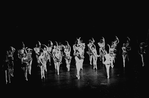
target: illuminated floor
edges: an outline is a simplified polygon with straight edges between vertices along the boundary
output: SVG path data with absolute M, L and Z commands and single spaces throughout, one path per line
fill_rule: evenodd
M 71 68 L 70 72 L 65 71 L 61 69 L 60 71 L 60 75 L 58 76 L 55 71 L 51 70 L 47 73 L 46 77 L 47 77 L 44 82 L 43 85 L 45 87 L 53 87 L 59 89 L 67 89 L 76 88 L 80 89 L 85 87 L 89 87 L 88 86 L 92 88 L 95 88 L 101 85 L 109 85 L 116 82 L 116 80 L 117 76 L 115 76 L 114 71 L 115 70 L 111 70 L 111 77 L 112 78 L 108 79 L 106 77 L 105 69 L 104 68 L 96 70 L 94 70 L 93 71 L 92 66 L 88 65 L 85 65 L 83 70 L 81 70 L 80 75 L 81 77 L 79 81 L 76 77 L 76 70 L 74 66 L 72 67 Z
M 52 96 L 55 92 L 60 93 L 62 93 L 64 97 L 66 93 L 66 92 L 72 94 L 80 94 L 91 95 L 93 94 L 94 95 L 107 96 L 111 98 L 116 98 L 124 96 L 141 96 L 140 91 L 144 90 L 144 88 L 146 84 L 144 77 L 143 69 L 134 70 L 132 69 L 125 71 L 128 69 L 119 69 L 117 68 L 111 69 L 111 78 L 109 79 L 106 78 L 105 68 L 103 66 L 101 67 L 97 70 L 93 70 L 91 65 L 85 64 L 84 63 L 84 68 L 85 69 L 81 70 L 81 77 L 79 81 L 76 77 L 76 71 L 75 66 L 72 65 L 69 73 L 68 71 L 67 73 L 66 68 L 61 67 L 59 76 L 58 76 L 53 68 L 49 69 L 47 74 L 46 75 L 46 79 L 44 80 L 40 80 L 40 76 L 38 71 L 38 74 L 30 76 L 28 82 L 25 82 L 23 79 L 21 82 L 21 79 L 17 80 L 15 78 L 12 82 L 8 87 L 12 89 L 16 87 L 17 91 L 28 89 L 29 92 L 35 91 L 39 93 L 37 94 L 42 94 L 48 95 L 48 93 L 52 94 Z M 58 96 L 60 95 L 58 94 L 57 94 Z
M 65 70 L 61 69 L 59 77 L 53 70 L 51 70 L 49 71 L 46 76 L 48 77 L 42 82 L 42 85 L 43 89 L 50 90 L 51 90 L 54 92 L 63 92 L 68 91 L 71 93 L 78 92 L 82 94 L 93 94 L 96 92 L 95 96 L 96 95 L 100 95 L 107 96 L 111 96 L 110 98 L 116 97 L 129 96 L 140 96 L 142 91 L 145 85 L 143 81 L 144 81 L 144 78 L 141 76 L 145 74 L 140 71 L 145 69 L 134 70 L 130 68 L 130 70 L 126 69 L 119 69 L 117 68 L 111 69 L 111 78 L 109 79 L 106 78 L 105 68 L 103 67 L 102 67 L 95 71 L 96 70 L 93 70 L 91 65 L 84 65 L 84 68 L 81 72 L 81 77 L 79 81 L 76 77 L 76 70 L 74 65 L 73 67 L 72 65 L 70 73 Z M 129 71 L 126 71 L 127 70 Z

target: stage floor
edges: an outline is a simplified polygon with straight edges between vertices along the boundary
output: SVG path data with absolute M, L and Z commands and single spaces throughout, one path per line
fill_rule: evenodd
M 39 92 L 36 94 L 47 94 L 49 93 L 53 95 L 53 94 L 57 93 L 58 97 L 60 92 L 64 97 L 67 93 L 72 94 L 74 94 L 74 96 L 76 96 L 75 94 L 96 95 L 103 96 L 110 96 L 110 98 L 120 97 L 125 96 L 138 96 L 142 95 L 141 91 L 144 91 L 146 87 L 146 81 L 145 83 L 144 73 L 142 73 L 144 69 L 144 68 L 136 70 L 131 69 L 115 68 L 111 68 L 110 75 L 110 79 L 107 79 L 106 76 L 106 71 L 104 66 L 101 67 L 97 70 L 92 69 L 92 66 L 87 64 L 84 64 L 83 70 L 81 70 L 80 75 L 81 76 L 79 80 L 77 79 L 76 74 L 76 69 L 74 65 L 71 65 L 71 68 L 69 73 L 66 69 L 66 68 L 61 67 L 60 69 L 60 73 L 58 76 L 54 69 L 49 69 L 47 73 L 46 74 L 46 79 L 42 80 L 40 80 L 40 73 L 39 71 L 35 78 L 35 76 L 29 76 L 29 81 L 18 81 L 14 80 L 12 83 L 7 85 L 8 88 L 11 89 L 16 88 L 18 92 L 18 90 L 27 89 L 27 93 L 29 90 L 29 93 L 34 91 Z

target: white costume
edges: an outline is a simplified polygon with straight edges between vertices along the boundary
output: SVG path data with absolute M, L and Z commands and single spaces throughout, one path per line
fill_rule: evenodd
M 34 50 L 36 54 L 37 61 L 39 68 L 40 66 L 41 79 L 45 79 L 45 72 L 47 72 L 47 65 L 46 67 L 47 59 L 47 50 L 44 46 L 44 49 L 41 48 L 41 44 L 39 41 L 39 47 L 36 46 L 34 49 Z M 41 52 L 41 50 L 42 50 L 42 51 Z
M 47 68 L 48 54 L 46 48 L 44 48 L 39 57 L 40 58 L 38 58 L 41 65 L 40 67 L 41 71 L 41 79 L 45 78 L 45 72 L 47 72 Z
M 105 47 L 105 38 L 103 36 L 102 39 L 99 43 L 98 41 L 99 51 L 100 62 L 101 61 L 103 63 L 104 56 L 106 52 Z
M 107 53 L 104 55 L 104 59 L 105 59 L 103 63 L 105 65 L 107 74 L 107 77 L 109 80 L 110 76 L 110 72 L 111 60 L 112 60 L 110 55 L 111 54 Z
M 119 44 L 119 40 L 117 36 L 116 35 L 116 40 L 112 42 L 111 46 L 109 45 L 108 44 L 109 48 L 109 53 L 111 57 L 111 66 L 113 69 L 114 65 L 113 63 L 115 62 L 116 55 L 115 51 L 116 53 L 116 49 L 118 42 Z
M 19 49 L 19 55 L 18 56 L 21 60 L 23 64 L 24 62 L 25 66 L 23 66 L 23 70 L 26 72 L 24 72 L 26 81 L 28 81 L 28 73 L 31 75 L 32 59 L 32 49 L 24 46 L 26 45 L 23 43 L 23 47 L 20 51 Z
M 113 62 L 115 62 L 116 53 L 115 53 L 117 45 L 119 42 L 119 40 L 117 36 L 116 35 L 116 40 L 112 42 L 112 43 L 111 47 L 108 43 L 109 50 L 109 54 L 105 49 L 104 51 L 104 55 L 103 64 L 105 65 L 107 74 L 107 77 L 109 80 L 110 76 L 110 67 L 112 67 L 113 69 L 114 65 Z
M 62 47 L 64 47 L 65 58 L 67 70 L 70 71 L 70 66 L 71 60 L 72 58 L 70 54 L 71 52 L 71 47 L 67 41 L 67 45 Z
M 51 65 L 51 61 L 52 53 L 53 44 L 51 40 L 50 43 L 50 47 L 48 43 L 47 49 L 48 57 L 49 65 Z
M 74 44 L 73 47 L 75 59 L 76 63 L 77 75 L 76 75 L 79 80 L 80 78 L 80 70 L 83 69 L 84 53 L 85 45 L 85 43 L 83 43 L 80 41 L 80 37 L 78 40 L 77 38 L 77 44 Z
M 31 76 L 32 63 L 32 49 L 31 48 L 27 48 L 27 53 L 25 58 L 23 59 L 27 61 L 25 61 L 26 63 L 26 67 L 25 74 L 26 80 L 28 80 L 27 77 L 28 72 Z
M 89 59 L 90 57 L 89 61 L 90 59 L 90 65 L 92 65 L 93 65 L 93 69 L 97 69 L 97 59 L 98 57 L 96 47 L 94 43 L 96 41 L 93 39 L 88 45 L 88 49 L 89 49 L 87 53 L 89 54 Z M 93 64 L 92 64 L 92 60 L 93 60 Z
M 93 44 L 92 41 L 87 45 L 88 47 L 88 51 L 87 52 L 89 56 L 90 65 L 92 65 L 93 55 L 91 48 Z
M 53 60 L 54 62 L 55 68 L 57 71 L 58 76 L 59 75 L 60 65 L 62 62 L 62 57 L 63 55 L 61 50 L 62 48 L 63 47 L 57 44 L 58 45 L 53 47 L 55 48 L 52 50 Z

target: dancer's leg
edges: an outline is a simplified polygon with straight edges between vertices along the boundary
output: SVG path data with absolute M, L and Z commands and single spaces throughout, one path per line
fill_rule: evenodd
M 57 62 L 56 65 L 57 75 L 59 75 L 59 69 L 60 65 L 59 67 L 59 62 Z
M 109 74 L 110 70 L 110 65 L 108 63 L 106 66 L 107 77 L 109 80 L 110 76 L 110 72 Z
M 77 74 L 76 76 L 79 80 L 80 78 L 80 63 L 78 57 L 75 57 L 76 62 L 76 66 Z
M 42 80 L 44 76 L 43 75 L 43 68 L 44 67 L 40 66 L 41 72 L 41 78 Z
M 8 69 L 8 82 L 11 83 L 11 69 Z
M 45 62 L 44 67 L 44 68 L 47 73 L 47 67 Z
M 142 66 L 144 66 L 144 61 L 143 54 L 141 54 Z
M 31 65 L 29 65 L 28 68 L 29 73 L 31 76 Z
M 80 69 L 84 70 L 83 69 L 83 63 L 84 59 L 81 59 L 79 60 L 80 64 Z
M 77 75 L 76 75 L 79 80 L 80 78 L 80 64 L 78 62 L 76 66 L 77 66 Z
M 9 71 L 5 70 L 5 80 L 7 85 L 8 81 L 8 76 L 7 78 L 8 74 L 7 72 Z
M 68 59 L 66 59 L 66 63 L 67 71 L 70 71 L 70 65 Z
M 123 62 L 123 66 L 125 69 L 125 56 L 124 55 L 122 56 Z
M 90 55 L 90 65 L 92 65 L 92 61 L 93 57 L 94 56 Z
M 67 64 L 67 71 L 70 71 L 70 64 Z
M 95 57 L 93 57 L 93 69 L 97 70 L 97 58 Z
M 28 79 L 27 75 L 28 73 L 27 74 L 28 71 L 27 65 L 25 68 L 25 80 L 28 81 Z
M 114 56 L 113 58 L 112 56 L 111 64 L 111 68 L 114 68 L 114 64 L 113 64 L 115 60 Z
M 57 66 L 55 61 L 54 63 L 54 67 L 56 71 L 57 70 Z
M 45 78 L 45 67 L 46 66 L 42 65 L 42 79 Z

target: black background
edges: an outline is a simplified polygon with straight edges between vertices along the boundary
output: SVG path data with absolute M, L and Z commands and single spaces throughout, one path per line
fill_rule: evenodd
M 14 46 L 17 50 L 18 49 L 22 48 L 22 42 L 24 42 L 26 46 L 33 48 L 37 43 L 38 40 L 42 43 L 47 44 L 49 39 L 55 43 L 55 41 L 65 44 L 65 39 L 69 42 L 71 46 L 73 45 L 76 39 L 76 38 L 81 37 L 84 42 L 87 43 L 89 39 L 93 37 L 95 39 L 96 43 L 104 36 L 106 40 L 106 43 L 111 44 L 111 43 L 115 38 L 117 35 L 120 40 L 119 46 L 121 47 L 122 43 L 126 41 L 126 36 L 130 37 L 132 46 L 133 44 L 137 45 L 139 41 L 146 41 L 147 35 L 149 31 L 148 18 L 147 12 L 145 9 L 138 7 L 127 6 L 122 6 L 116 7 L 107 5 L 103 6 L 85 5 L 86 4 L 80 5 L 67 5 L 67 6 L 59 4 L 51 5 L 53 6 L 47 5 L 25 5 L 21 4 L 19 5 L 14 5 L 8 6 L 8 5 L 3 8 L 2 19 L 1 44 L 3 48 L 0 49 L 4 50 L 8 50 L 9 45 L 10 46 Z M 1 52 L 4 53 L 6 52 Z
M 74 42 L 76 38 L 80 36 L 86 41 L 93 36 L 98 42 L 102 35 L 108 39 L 109 39 L 113 40 L 115 35 L 116 35 L 121 39 L 127 36 L 131 37 L 133 40 L 133 38 L 142 39 L 147 35 L 148 29 L 148 24 L 147 13 L 148 12 L 143 9 L 138 8 L 134 7 L 135 8 L 121 7 L 123 8 L 118 7 L 114 8 L 110 6 L 95 6 L 87 5 L 83 4 L 86 6 L 81 5 L 77 6 L 78 5 L 74 6 L 68 5 L 70 6 L 58 5 L 49 6 L 45 5 L 40 6 L 38 5 L 19 5 L 11 7 L 5 8 L 3 16 L 3 22 L 4 20 L 2 34 L 6 43 L 13 43 L 13 44 L 19 41 L 25 41 L 27 45 L 28 44 L 32 43 L 34 44 L 38 40 L 45 42 L 49 40 L 58 41 L 63 42 L 61 41 L 68 40 Z

